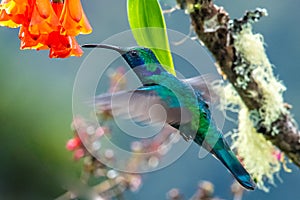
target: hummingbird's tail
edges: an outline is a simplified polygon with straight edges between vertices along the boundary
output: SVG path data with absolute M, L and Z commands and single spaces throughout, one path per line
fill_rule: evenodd
M 249 174 L 246 170 L 242 165 L 235 155 L 226 142 L 223 138 L 219 138 L 218 142 L 217 143 L 219 144 L 215 144 L 219 147 L 213 148 L 211 151 L 227 168 L 241 185 L 250 190 L 254 190 L 256 186 Z M 221 146 L 223 146 L 222 148 L 218 148 Z

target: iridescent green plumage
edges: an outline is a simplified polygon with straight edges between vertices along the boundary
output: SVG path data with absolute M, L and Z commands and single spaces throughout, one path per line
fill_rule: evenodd
M 204 100 L 202 93 L 195 85 L 190 84 L 188 80 L 180 80 L 165 70 L 161 65 L 151 50 L 143 47 L 123 48 L 105 45 L 86 45 L 82 46 L 93 48 L 95 47 L 112 49 L 118 51 L 136 74 L 144 86 L 134 91 L 121 92 L 113 95 L 120 99 L 118 106 L 121 111 L 125 106 L 121 105 L 125 95 L 130 96 L 131 100 L 130 105 L 132 109 L 128 108 L 133 112 L 131 116 L 141 116 L 142 119 L 148 119 L 145 115 L 145 110 L 138 109 L 135 105 L 138 104 L 140 108 L 149 108 L 153 105 L 158 104 L 162 106 L 165 110 L 167 115 L 165 121 L 169 125 L 179 130 L 181 134 L 186 140 L 193 139 L 197 144 L 202 146 L 209 151 L 220 160 L 240 183 L 247 189 L 254 189 L 255 185 L 250 176 L 236 157 L 223 137 L 222 133 L 216 126 L 212 120 L 208 104 Z M 100 106 L 104 104 L 106 108 L 110 103 L 110 95 L 96 97 L 96 103 Z M 160 119 L 160 115 L 158 112 L 156 116 L 158 122 Z M 153 119 L 148 120 L 153 122 Z

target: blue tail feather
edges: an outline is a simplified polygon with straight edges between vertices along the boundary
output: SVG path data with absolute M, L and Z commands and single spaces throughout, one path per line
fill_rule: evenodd
M 235 155 L 230 149 L 226 143 L 225 146 L 225 147 L 221 149 L 213 149 L 212 152 L 227 168 L 241 185 L 245 187 L 246 189 L 253 190 L 255 189 L 256 185 L 253 181 L 249 174 L 246 170 L 242 165 Z

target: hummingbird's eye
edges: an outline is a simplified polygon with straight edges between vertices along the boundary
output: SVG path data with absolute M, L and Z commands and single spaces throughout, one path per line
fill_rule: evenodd
M 137 51 L 134 50 L 130 52 L 130 55 L 133 57 L 137 57 L 138 55 Z

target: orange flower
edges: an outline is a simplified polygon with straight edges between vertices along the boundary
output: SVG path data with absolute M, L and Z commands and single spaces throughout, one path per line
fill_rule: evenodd
M 50 49 L 49 56 L 51 58 L 65 58 L 71 56 L 81 56 L 83 52 L 77 42 L 75 36 L 81 33 L 90 33 L 92 30 L 86 18 L 81 6 L 80 0 L 73 0 L 72 4 L 67 0 L 65 2 L 59 1 L 51 2 L 48 0 L 2 0 L 0 7 L 0 25 L 15 28 L 21 26 L 19 33 L 19 37 L 21 41 L 20 49 L 32 49 L 41 50 Z
M 28 11 L 28 9 L 31 5 L 32 0 L 2 0 L 1 4 L 0 5 L 0 25 L 2 26 L 6 26 L 11 28 L 15 28 L 20 26 L 28 21 L 27 17 Z
M 82 49 L 81 49 L 76 40 L 74 36 L 66 35 L 62 35 L 60 30 L 49 34 L 49 37 L 47 43 L 50 48 L 49 58 L 65 58 L 71 56 L 81 56 L 83 53 Z M 62 14 L 63 7 L 66 3 L 65 1 L 64 4 L 60 3 L 52 3 L 53 8 L 57 16 L 61 16 Z
M 33 6 L 33 10 L 30 23 L 29 26 L 29 32 L 34 35 L 45 34 L 51 33 L 51 32 L 55 31 L 60 30 L 61 26 L 58 18 L 54 10 L 51 5 L 50 1 L 48 0 L 35 0 L 35 2 Z
M 62 34 L 71 35 L 71 36 L 75 36 L 79 34 L 88 34 L 92 32 L 92 29 L 88 21 L 82 8 L 82 6 L 80 0 L 65 0 L 64 5 L 62 12 L 60 16 L 60 20 L 64 28 L 62 30 Z
M 21 40 L 20 49 L 31 49 L 44 50 L 49 49 L 47 45 L 45 43 L 48 37 L 47 35 L 33 35 L 29 32 L 28 27 L 23 26 L 20 28 L 19 35 L 19 39 Z
M 48 40 L 46 42 L 50 48 L 49 58 L 65 58 L 71 56 L 81 56 L 83 53 L 74 36 L 67 36 L 61 35 L 59 31 L 57 31 L 49 34 Z
M 60 16 L 63 9 L 63 5 L 65 5 L 61 2 L 52 2 L 52 7 L 57 16 Z
M 21 49 L 33 49 L 42 50 L 50 48 L 49 57 L 52 58 L 65 58 L 71 56 L 81 56 L 83 53 L 74 36 L 64 35 L 60 35 L 60 29 L 56 30 L 53 30 L 47 34 L 40 34 L 40 30 L 37 34 L 32 34 L 30 31 L 30 27 L 22 26 L 20 29 L 19 37 L 21 41 Z M 62 3 L 53 3 L 53 11 L 57 14 L 61 13 L 62 9 Z M 49 28 L 47 24 L 44 25 Z

